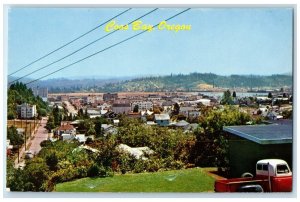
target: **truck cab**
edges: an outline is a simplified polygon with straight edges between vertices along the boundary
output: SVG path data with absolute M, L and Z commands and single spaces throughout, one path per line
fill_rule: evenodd
M 284 160 L 278 159 L 265 159 L 257 162 L 256 167 L 256 175 L 257 177 L 264 176 L 269 176 L 273 177 L 278 176 L 276 177 L 288 176 L 292 176 L 292 173 L 288 165 Z

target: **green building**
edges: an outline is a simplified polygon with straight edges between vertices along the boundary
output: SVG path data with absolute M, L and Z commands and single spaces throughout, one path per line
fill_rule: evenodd
M 229 145 L 229 155 L 230 173 L 230 177 L 241 177 L 242 173 L 249 172 L 255 175 L 256 163 L 258 160 L 265 159 L 282 159 L 286 161 L 292 170 L 293 145 L 292 144 L 293 128 L 292 121 L 288 121 L 283 123 L 266 125 L 257 125 L 237 126 L 233 126 L 225 127 L 222 129 L 228 133 Z

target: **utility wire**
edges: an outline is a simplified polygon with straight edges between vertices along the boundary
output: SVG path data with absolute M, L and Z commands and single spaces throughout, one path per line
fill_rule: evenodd
M 125 42 L 138 36 L 148 31 L 148 29 L 125 39 L 121 41 L 103 49 L 94 53 L 79 60 L 63 67 L 57 70 L 36 79 L 27 83 L 26 84 L 26 85 L 32 83 L 56 73 L 60 71 L 73 65 L 83 61 L 98 54 L 114 47 Z M 182 11 L 172 16 L 165 20 L 166 21 L 167 21 L 176 17 L 186 12 L 192 8 L 189 8 Z M 157 27 L 159 24 L 159 23 L 152 27 L 154 28 Z
M 111 32 L 93 41 L 84 46 L 69 54 L 53 62 L 38 69 L 33 71 L 10 82 L 8 83 L 11 84 L 22 79 L 23 78 L 28 76 L 39 71 L 48 67 L 74 54 L 91 45 L 101 40 L 118 31 L 119 31 L 118 29 Z M 157 7 L 149 12 L 135 19 L 128 23 L 126 24 L 131 24 L 136 21 L 148 15 L 157 10 L 159 9 Z
M 16 73 L 37 62 L 48 56 L 57 51 L 63 48 L 79 39 L 90 33 L 107 23 L 115 18 L 116 18 L 127 12 L 133 8 L 130 8 L 126 10 L 113 17 L 99 25 L 95 27 L 83 34 L 74 39 L 67 43 L 54 50 L 39 58 L 35 60 L 23 67 L 8 75 L 9 76 L 11 76 Z

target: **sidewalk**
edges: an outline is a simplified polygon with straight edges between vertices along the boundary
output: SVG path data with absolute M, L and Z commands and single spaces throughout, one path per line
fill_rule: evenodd
M 25 149 L 25 145 L 23 145 L 20 149 L 19 154 L 14 162 L 15 166 L 13 167 L 18 168 L 21 167 L 19 166 L 24 167 L 25 165 L 25 160 L 23 156 L 24 156 L 25 151 L 29 148 L 36 134 L 37 133 L 41 123 L 41 121 L 38 121 L 38 123 L 35 129 L 32 133 L 31 136 L 28 137 L 26 141 L 26 150 Z M 18 158 L 19 156 L 19 164 L 18 162 Z

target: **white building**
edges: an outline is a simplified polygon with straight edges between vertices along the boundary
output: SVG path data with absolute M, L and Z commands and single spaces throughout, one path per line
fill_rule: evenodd
M 151 110 L 153 109 L 153 103 L 150 101 L 136 101 L 132 103 L 131 106 L 131 110 L 133 111 L 136 105 L 138 106 L 138 110 L 140 111 Z
M 19 117 L 22 118 L 33 118 L 35 117 L 37 113 L 36 109 L 36 105 L 30 105 L 26 103 L 21 104 L 23 105 L 18 105 L 17 108 L 17 112 Z

